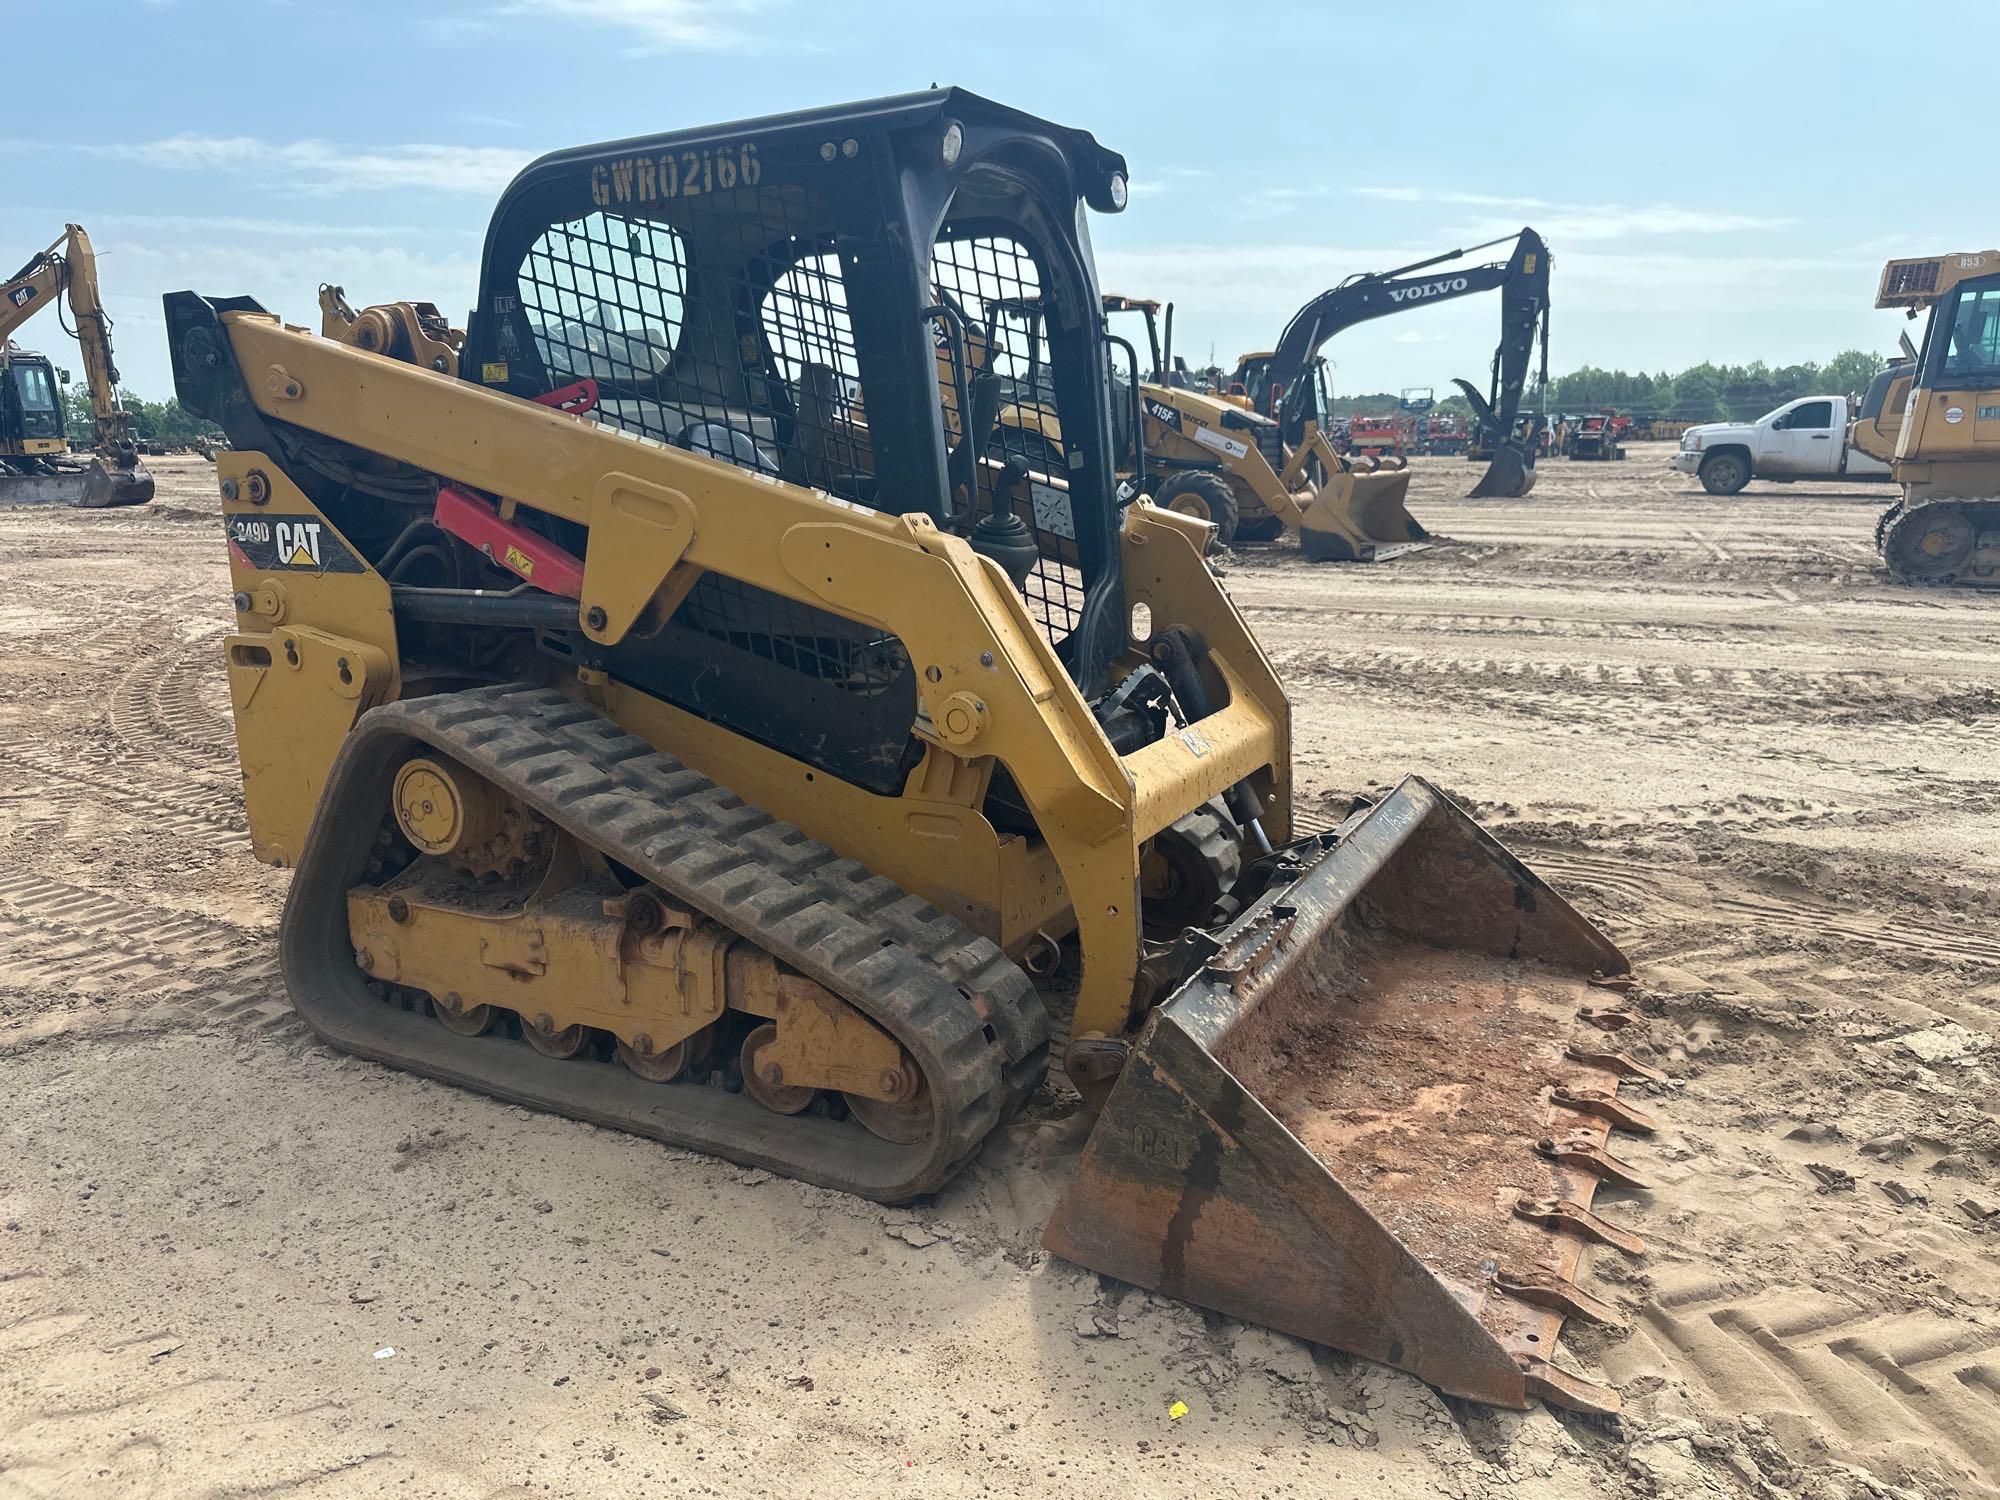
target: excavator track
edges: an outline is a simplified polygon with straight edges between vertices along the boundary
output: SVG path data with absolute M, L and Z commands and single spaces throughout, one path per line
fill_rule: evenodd
M 1877 544 L 1886 565 L 1899 582 L 1919 585 L 2000 588 L 2000 499 L 1940 499 L 1914 505 L 1893 506 L 1877 524 Z
M 506 684 L 386 705 L 365 712 L 344 742 L 330 774 L 284 910 L 280 939 L 282 970 L 295 1007 L 320 1038 L 343 1050 L 514 1102 L 638 1134 L 883 1202 L 900 1202 L 941 1188 L 1027 1099 L 1047 1070 L 1049 1020 L 1031 981 L 996 945 L 897 885 L 866 870 L 556 690 Z M 419 750 L 443 753 L 614 861 L 840 996 L 895 1038 L 923 1071 L 933 1111 L 929 1134 L 912 1144 L 883 1140 L 852 1119 L 771 1113 L 746 1094 L 698 1082 L 655 1083 L 610 1063 L 553 1059 L 510 1037 L 457 1035 L 417 1008 L 384 1004 L 355 960 L 345 893 L 364 880 L 396 768 Z

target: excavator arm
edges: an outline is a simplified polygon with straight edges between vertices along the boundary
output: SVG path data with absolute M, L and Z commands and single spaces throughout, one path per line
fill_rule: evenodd
M 1454 250 L 1381 273 L 1362 273 L 1319 295 L 1294 315 L 1284 331 L 1267 369 L 1266 400 L 1277 390 L 1276 411 L 1289 444 L 1303 438 L 1313 364 L 1323 346 L 1344 328 L 1414 308 L 1498 290 L 1502 296 L 1501 336 L 1494 355 L 1490 391 L 1484 398 L 1465 381 L 1459 381 L 1481 423 L 1496 437 L 1492 464 L 1471 493 L 1476 496 L 1526 494 L 1533 484 L 1533 441 L 1514 432 L 1537 342 L 1541 350 L 1541 373 L 1546 380 L 1549 261 L 1546 245 L 1533 229 L 1521 230 L 1506 260 L 1456 269 L 1436 270 L 1506 240 Z
M 59 239 L 32 258 L 16 275 L 0 285 L 0 345 L 42 307 L 66 298 L 79 345 L 93 414 L 96 450 L 79 503 L 89 506 L 142 503 L 152 498 L 154 482 L 139 460 L 128 417 L 117 397 L 118 374 L 113 357 L 110 319 L 102 304 L 93 249 L 84 228 L 71 223 Z

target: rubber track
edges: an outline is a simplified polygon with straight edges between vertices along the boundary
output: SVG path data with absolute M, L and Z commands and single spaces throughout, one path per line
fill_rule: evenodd
M 306 1022 L 332 1044 L 520 1102 L 623 1128 L 881 1201 L 902 1201 L 942 1187 L 1025 1101 L 1046 1073 L 1050 1023 L 1029 978 L 991 941 L 579 704 L 551 690 L 510 684 L 386 705 L 365 713 L 336 760 L 286 907 L 281 943 L 287 984 Z M 346 952 L 344 891 L 359 867 L 358 849 L 386 806 L 385 780 L 412 740 L 436 749 L 500 786 L 583 841 L 842 996 L 900 1040 L 925 1072 L 934 1102 L 933 1134 L 917 1146 L 891 1147 L 852 1122 L 772 1115 L 746 1096 L 694 1084 L 648 1084 L 615 1067 L 544 1059 L 516 1041 L 453 1037 L 434 1022 L 373 1001 L 359 1033 L 331 991 L 353 998 L 364 979 Z M 424 1028 L 408 1051 L 387 1034 L 409 1020 Z M 440 1061 L 440 1037 L 454 1044 L 449 1061 Z
M 1908 574 L 1897 568 L 1893 560 L 1898 533 L 1908 526 L 1914 527 L 1921 518 L 1941 507 L 1947 507 L 1964 515 L 1975 530 L 1975 557 L 1977 536 L 2000 528 L 2000 501 L 1985 500 L 1943 499 L 1904 508 L 1898 513 L 1894 508 L 1877 527 L 1878 549 L 1891 574 L 1901 583 L 1925 587 L 1957 587 L 1991 588 L 2000 587 L 2000 583 L 1990 579 L 1958 575 L 1927 577 Z

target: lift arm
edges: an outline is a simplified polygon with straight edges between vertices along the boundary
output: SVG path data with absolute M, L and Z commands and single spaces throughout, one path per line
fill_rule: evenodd
M 99 452 L 124 469 L 133 467 L 137 459 L 128 417 L 117 399 L 118 374 L 113 357 L 110 320 L 102 305 L 93 248 L 83 227 L 70 223 L 63 236 L 32 258 L 15 276 L 0 284 L 0 345 L 44 306 L 67 297 L 80 347 L 95 425 L 95 439 Z

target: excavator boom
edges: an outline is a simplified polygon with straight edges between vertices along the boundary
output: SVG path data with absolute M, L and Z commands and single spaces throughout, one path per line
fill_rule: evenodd
M 145 503 L 152 498 L 155 484 L 139 459 L 128 416 L 119 401 L 109 318 L 103 306 L 93 247 L 83 227 L 71 223 L 60 238 L 30 259 L 13 277 L 0 284 L 0 349 L 6 349 L 13 332 L 46 306 L 67 299 L 80 350 L 93 414 L 95 452 L 88 466 L 66 462 L 66 444 L 61 441 L 60 407 L 54 409 L 54 435 L 31 438 L 27 433 L 28 378 L 11 368 L 31 369 L 36 357 L 9 350 L 6 358 L 12 387 L 0 409 L 0 499 L 60 501 L 87 507 Z
M 1321 348 L 1338 333 L 1357 324 L 1423 306 L 1496 290 L 1502 295 L 1501 337 L 1494 353 L 1489 391 L 1483 396 L 1465 381 L 1456 382 L 1468 397 L 1493 450 L 1490 466 L 1470 493 L 1474 497 L 1526 495 L 1535 483 L 1533 435 L 1516 431 L 1538 341 L 1542 382 L 1547 378 L 1550 258 L 1545 243 L 1533 228 L 1522 228 L 1506 260 L 1451 270 L 1434 269 L 1507 241 L 1503 239 L 1447 252 L 1380 273 L 1360 273 L 1323 293 L 1295 314 L 1260 373 L 1259 389 L 1250 392 L 1260 408 L 1279 416 L 1288 443 L 1303 437 L 1313 372 Z

